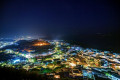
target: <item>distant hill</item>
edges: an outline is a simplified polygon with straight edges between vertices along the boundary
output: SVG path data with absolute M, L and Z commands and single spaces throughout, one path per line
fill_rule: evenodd
M 6 47 L 2 48 L 2 50 L 5 50 L 5 49 L 12 49 L 12 50 L 17 50 L 17 51 L 30 51 L 30 50 L 35 50 L 35 53 L 42 53 L 42 52 L 48 52 L 48 49 L 52 49 L 55 46 L 50 44 L 51 44 L 45 41 L 34 40 L 33 42 L 32 40 L 21 40 L 16 43 L 16 44 L 13 44 L 13 45 L 8 45 L 8 46 L 6 46 Z M 17 45 L 16 45 L 17 44 Z

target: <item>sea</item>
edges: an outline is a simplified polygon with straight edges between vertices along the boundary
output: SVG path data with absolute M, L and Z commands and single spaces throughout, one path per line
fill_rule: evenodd
M 114 53 L 120 53 L 120 35 L 103 35 L 99 34 L 101 35 L 73 35 L 75 36 L 72 35 L 67 37 L 65 40 L 67 40 L 67 42 L 68 42 L 74 45 L 74 44 L 77 45 L 78 45 L 84 48 L 92 48 L 101 50 L 106 51 L 110 51 Z

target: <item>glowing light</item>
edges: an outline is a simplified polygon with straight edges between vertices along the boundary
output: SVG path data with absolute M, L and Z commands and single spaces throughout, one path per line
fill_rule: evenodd
M 60 75 L 54 75 L 54 78 L 60 78 Z
M 73 67 L 77 66 L 75 65 L 77 64 L 71 63 L 69 64 Z
M 42 46 L 49 45 L 51 44 L 44 41 L 41 41 L 36 43 L 32 46 Z
M 18 60 L 14 60 L 13 63 L 20 62 L 20 59 L 16 59 Z
M 28 54 L 24 57 L 28 58 L 32 58 L 33 56 L 29 54 Z
M 34 64 L 35 60 L 36 59 L 29 59 L 29 62 L 33 62 Z

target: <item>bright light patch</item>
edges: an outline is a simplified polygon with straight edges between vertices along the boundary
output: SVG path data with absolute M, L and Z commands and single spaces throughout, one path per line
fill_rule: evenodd
M 69 64 L 73 67 L 77 66 L 75 65 L 77 64 L 71 63 Z
M 32 55 L 28 54 L 24 57 L 28 58 L 32 58 Z
M 13 61 L 13 63 L 20 62 L 20 59 L 17 59 Z

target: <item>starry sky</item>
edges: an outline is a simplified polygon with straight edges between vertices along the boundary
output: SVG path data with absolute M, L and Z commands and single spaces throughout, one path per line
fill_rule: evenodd
M 21 36 L 28 35 L 33 35 L 31 36 L 37 35 L 51 37 L 51 36 L 54 37 L 69 36 L 82 35 L 82 36 L 87 35 L 104 34 L 111 34 L 109 35 L 119 34 L 120 28 L 119 30 L 120 24 L 120 10 L 119 1 L 115 0 L 2 0 L 0 3 L 0 37 L 9 37 L 18 36 L 23 35 Z

